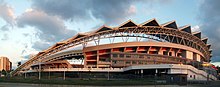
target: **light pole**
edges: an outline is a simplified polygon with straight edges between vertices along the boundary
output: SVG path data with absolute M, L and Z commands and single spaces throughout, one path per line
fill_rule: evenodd
M 112 59 L 110 58 L 109 62 L 110 60 L 110 62 L 108 70 L 108 80 L 110 80 L 110 73 L 109 72 L 111 68 L 112 64 Z
M 208 67 L 207 74 L 207 83 L 209 83 L 209 75 L 210 77 L 209 73 L 210 71 Z
M 89 81 L 91 77 L 91 73 L 90 69 L 91 71 L 91 67 L 92 66 L 88 67 L 89 73 Z
M 49 80 L 50 78 L 50 66 L 49 68 Z
M 155 70 L 155 77 L 154 78 L 155 82 L 154 80 L 155 87 L 156 87 L 156 83 L 158 70 L 156 68 Z
M 40 58 L 38 59 L 39 63 L 39 81 L 41 78 L 41 63 L 40 65 L 41 61 L 40 63 Z
M 25 80 L 26 78 L 26 71 L 25 73 Z
M 83 58 L 81 58 L 81 63 L 79 67 L 78 65 L 77 68 L 78 66 L 78 75 L 81 80 L 81 75 L 79 69 L 80 68 L 82 67 L 80 67 L 82 64 L 83 62 Z
M 183 75 L 182 68 L 182 63 L 180 63 L 180 74 L 181 74 L 180 77 L 180 82 L 183 82 L 183 79 L 181 78 L 182 76 L 181 75 Z
M 64 66 L 64 78 L 63 78 L 65 81 L 65 70 L 66 68 Z
M 79 67 L 77 65 L 78 71 L 78 76 L 80 79 Z
M 110 78 L 109 74 L 110 66 L 109 64 L 108 73 L 108 80 L 110 80 L 110 79 L 109 76 Z

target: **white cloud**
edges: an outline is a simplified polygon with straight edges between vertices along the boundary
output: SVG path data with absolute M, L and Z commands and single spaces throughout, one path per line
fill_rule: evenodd
M 31 8 L 29 8 L 24 11 L 26 12 L 30 12 L 34 10 Z
M 0 4 L 0 17 L 4 19 L 7 23 L 13 26 L 15 23 L 15 19 L 14 21 L 15 17 L 14 12 L 13 13 L 13 8 L 7 5 L 7 4 L 3 2 L 1 3 Z
M 37 9 L 39 9 L 49 14 L 50 15 L 56 15 L 62 17 L 62 19 L 69 20 L 77 21 L 80 20 L 90 20 L 91 18 L 91 16 L 97 19 L 103 20 L 106 23 L 110 24 L 114 24 L 115 22 L 119 22 L 123 21 L 126 17 L 128 17 L 132 15 L 136 12 L 136 7 L 133 5 L 131 5 L 135 2 L 140 2 L 142 1 L 126 0 L 85 0 L 66 0 L 61 2 L 58 0 L 53 0 L 43 1 L 39 2 L 38 0 L 33 0 L 33 3 L 32 8 Z M 145 2 L 144 0 L 143 2 Z
M 4 33 L 6 34 L 3 34 L 3 38 L 0 40 L 4 41 L 9 39 L 8 34 Z
M 135 14 L 136 12 L 136 7 L 134 5 L 130 5 L 128 12 L 130 14 Z
M 38 50 L 42 50 L 48 48 L 50 46 L 51 46 L 57 42 L 71 37 L 77 33 L 73 30 L 67 29 L 67 28 L 64 23 L 64 22 L 60 17 L 56 16 L 51 16 L 44 12 L 39 10 L 33 10 L 33 9 L 24 13 L 20 16 L 17 17 L 17 23 L 18 27 L 23 28 L 27 27 L 28 26 L 35 27 L 37 33 L 34 35 L 40 39 L 40 41 L 35 42 L 32 47 Z
M 216 62 L 220 62 L 219 58 L 220 54 L 219 51 L 220 53 L 220 44 L 219 46 L 220 40 L 220 34 L 219 36 L 220 32 L 220 9 L 219 9 L 220 7 L 219 2 L 220 4 L 220 0 L 204 0 L 200 5 L 199 12 L 200 10 L 199 18 L 200 16 L 199 20 L 201 21 L 201 28 L 203 29 L 201 29 L 204 34 L 209 38 L 209 42 L 210 42 L 212 46 L 210 47 L 214 50 L 212 52 L 213 56 L 211 60 L 215 61 Z M 219 59 L 216 61 L 214 60 Z
M 202 31 L 201 30 L 199 25 L 194 26 L 192 28 L 192 32 Z

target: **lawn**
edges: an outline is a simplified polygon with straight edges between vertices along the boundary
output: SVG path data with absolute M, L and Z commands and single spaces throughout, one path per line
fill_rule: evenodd
M 65 85 L 63 84 L 68 85 L 87 85 L 104 86 L 123 86 L 140 85 L 154 85 L 155 83 L 154 81 L 150 80 L 138 79 L 140 80 L 102 80 L 104 79 L 100 80 L 90 79 L 91 80 L 87 79 L 83 79 L 85 80 L 79 79 L 68 79 L 64 80 L 60 79 L 40 79 L 42 80 L 27 78 L 29 79 L 26 79 L 18 77 L 15 77 L 11 78 L 0 78 L 0 82 L 18 83 L 23 83 L 40 84 L 60 84 Z M 157 83 L 157 85 L 162 85 L 166 83 L 164 83 Z

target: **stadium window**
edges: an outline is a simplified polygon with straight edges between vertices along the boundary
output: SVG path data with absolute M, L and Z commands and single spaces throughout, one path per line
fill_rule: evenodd
M 119 48 L 120 53 L 121 52 L 124 52 L 124 48 Z
M 119 63 L 123 63 L 125 61 L 120 60 L 116 61 Z
M 139 55 L 139 58 L 144 58 L 144 55 Z
M 104 59 L 99 59 L 99 61 L 107 61 Z
M 166 51 L 163 51 L 163 55 L 168 55 Z
M 131 55 L 126 55 L 126 58 L 131 58 Z
M 143 62 L 141 61 L 139 61 L 139 64 L 143 64 Z
M 106 58 L 105 62 L 106 60 L 106 62 L 110 62 L 111 58 Z
M 118 62 L 114 60 L 113 63 L 116 64 Z
M 119 56 L 117 54 L 113 54 L 113 57 L 117 58 Z
M 133 55 L 133 58 L 138 58 L 138 55 Z
M 182 57 L 181 53 L 177 53 L 177 57 Z
M 172 56 L 172 52 L 169 52 L 169 56 Z
M 130 61 L 126 61 L 126 64 L 130 64 L 131 62 Z
M 149 64 L 149 62 L 147 61 L 145 61 L 145 64 Z
M 136 61 L 132 61 L 132 64 L 137 64 L 137 62 Z
M 124 58 L 124 54 L 120 54 L 119 56 L 120 58 Z

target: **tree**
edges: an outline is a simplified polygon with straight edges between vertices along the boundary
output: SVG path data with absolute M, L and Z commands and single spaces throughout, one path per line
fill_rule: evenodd
M 217 68 L 217 72 L 220 73 L 220 67 L 219 66 L 215 67 Z
M 21 62 L 18 62 L 17 66 L 19 67 L 21 64 Z
M 2 75 L 6 76 L 7 72 L 3 69 L 1 72 Z

